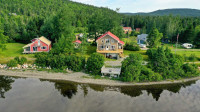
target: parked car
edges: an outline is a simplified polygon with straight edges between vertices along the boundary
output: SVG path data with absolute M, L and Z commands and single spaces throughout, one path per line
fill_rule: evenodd
M 146 48 L 146 44 L 139 44 L 139 47 L 142 48 Z

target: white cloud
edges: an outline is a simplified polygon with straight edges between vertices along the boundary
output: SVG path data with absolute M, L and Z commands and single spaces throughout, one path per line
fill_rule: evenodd
M 108 7 L 112 9 L 121 8 L 120 12 L 149 12 L 154 11 L 159 9 L 176 8 L 190 8 L 199 9 L 199 0 L 71 0 L 74 1 L 79 2 L 87 4 L 96 5 L 94 6 L 99 6 Z

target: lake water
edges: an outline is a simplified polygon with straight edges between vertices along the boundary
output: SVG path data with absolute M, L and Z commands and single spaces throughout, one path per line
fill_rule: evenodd
M 0 112 L 200 112 L 200 81 L 194 81 L 185 83 L 177 84 L 149 86 L 140 86 L 118 87 L 113 87 L 93 85 L 72 83 L 73 82 L 59 81 L 53 81 L 36 79 L 28 78 L 15 78 L 0 76 Z

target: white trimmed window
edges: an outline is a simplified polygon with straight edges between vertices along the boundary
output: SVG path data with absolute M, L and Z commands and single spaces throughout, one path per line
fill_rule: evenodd
M 112 39 L 111 42 L 114 43 L 114 39 Z
M 110 39 L 106 39 L 106 43 L 110 43 Z
M 48 48 L 46 46 L 42 46 L 41 48 L 42 50 L 46 50 Z
M 115 45 L 112 45 L 111 48 L 113 51 L 115 49 Z

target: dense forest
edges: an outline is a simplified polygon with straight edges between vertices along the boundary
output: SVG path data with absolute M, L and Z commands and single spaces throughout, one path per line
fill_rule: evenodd
M 67 0 L 0 0 L 0 19 L 1 31 L 5 36 L 9 37 L 8 42 L 14 42 L 29 43 L 31 39 L 35 38 L 39 36 L 44 36 L 53 41 L 54 42 L 58 40 L 62 35 L 65 37 L 73 37 L 77 33 L 85 33 L 90 34 L 86 37 L 95 38 L 95 39 L 107 31 L 110 31 L 121 38 L 125 37 L 127 36 L 123 33 L 122 26 L 129 26 L 133 28 L 140 28 L 142 29 L 140 33 L 149 33 L 154 26 L 163 34 L 162 40 L 169 42 L 176 42 L 176 38 L 178 33 L 180 34 L 180 42 L 184 43 L 186 42 L 193 43 L 199 45 L 199 38 L 198 38 L 200 30 L 200 17 L 185 17 L 168 15 L 162 16 L 153 16 L 131 15 L 126 15 L 118 13 L 115 11 L 107 8 L 99 7 L 92 6 L 74 2 Z
M 141 13 L 143 12 L 139 13 L 124 13 L 122 14 L 131 15 L 139 15 L 154 16 L 160 16 L 169 15 L 178 16 L 189 17 L 187 16 L 194 17 L 200 17 L 200 10 L 194 9 L 181 8 L 178 8 L 174 9 L 169 9 L 159 10 L 147 13 Z

